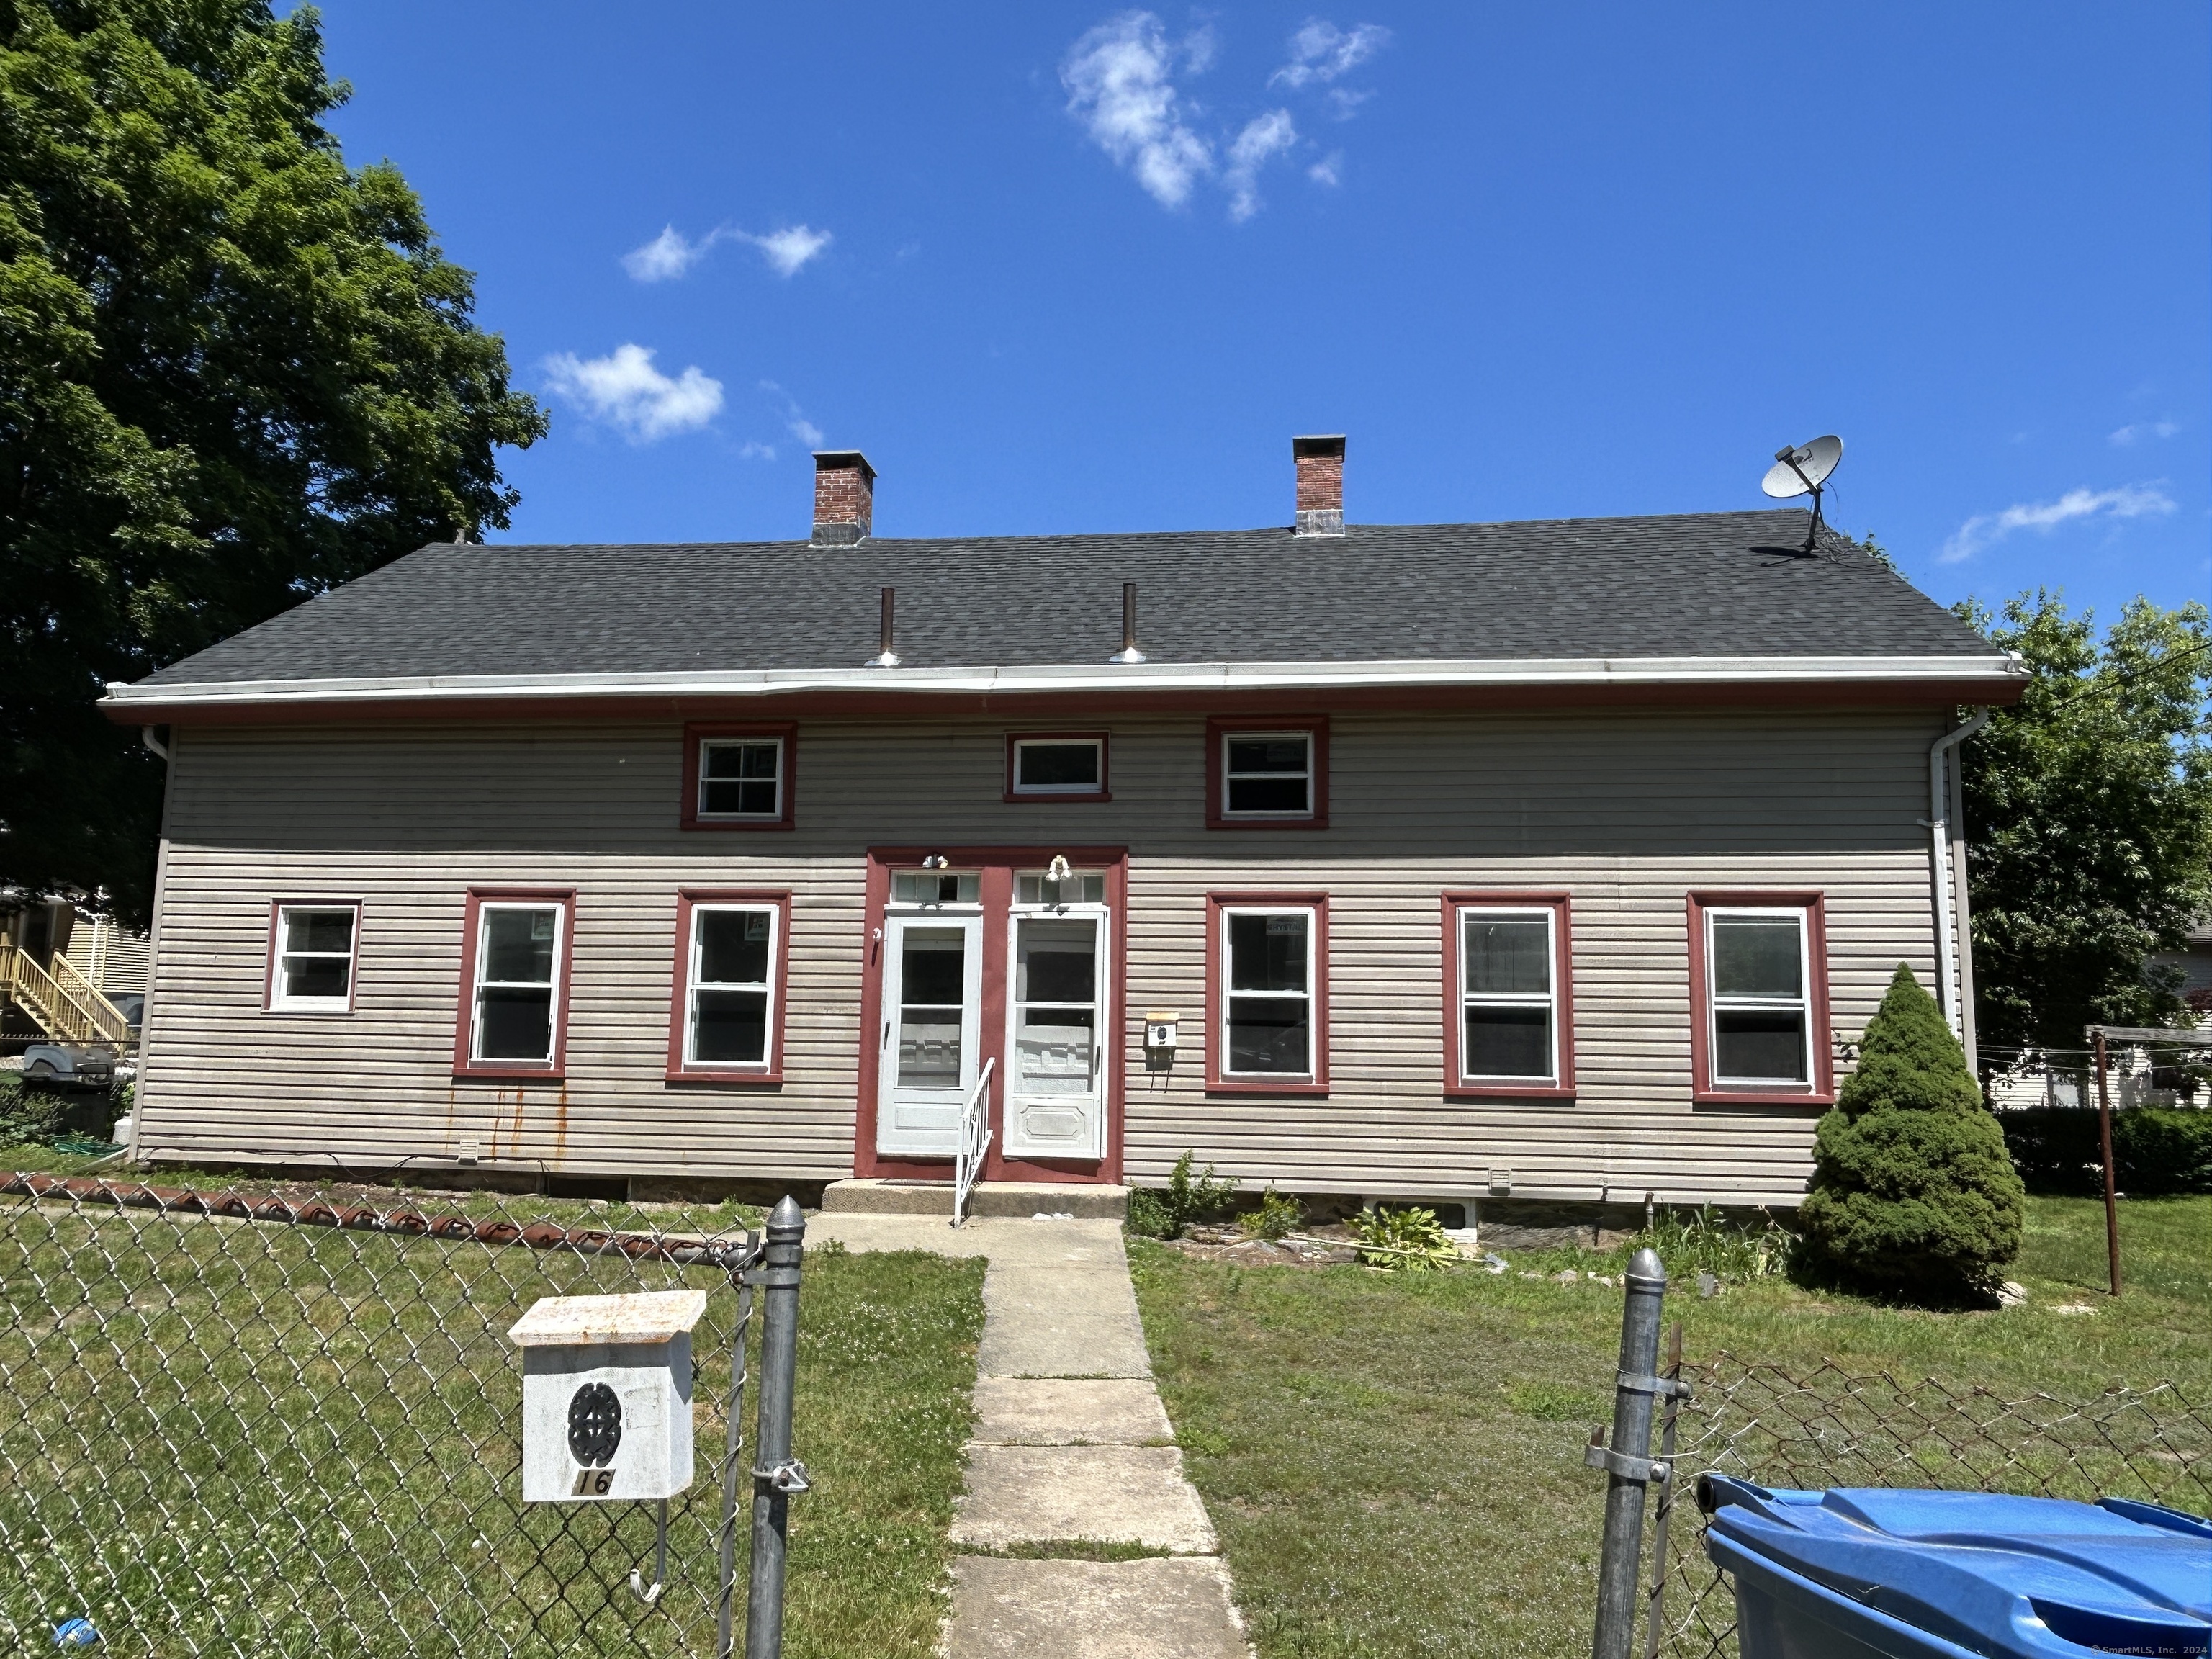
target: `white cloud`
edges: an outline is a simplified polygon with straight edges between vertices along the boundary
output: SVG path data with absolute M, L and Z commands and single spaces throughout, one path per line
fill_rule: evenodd
M 1970 517 L 1946 543 L 1937 556 L 1939 563 L 1955 563 L 1970 558 L 2021 529 L 2046 532 L 2070 521 L 2100 516 L 2123 519 L 2173 513 L 2176 505 L 2156 484 L 2133 484 L 2101 491 L 2076 489 L 2050 502 L 2016 504 L 1996 513 Z
M 1330 187 L 1338 186 L 1341 182 L 1341 172 L 1344 158 L 1343 151 L 1335 151 L 1314 163 L 1307 168 L 1307 176 L 1316 183 Z
M 1248 123 L 1231 145 L 1222 179 L 1231 196 L 1230 213 L 1231 219 L 1241 222 L 1253 216 L 1261 205 L 1256 186 L 1258 171 L 1271 159 L 1296 145 L 1297 135 L 1288 111 L 1278 109 L 1256 118 Z
M 834 240 L 830 232 L 815 230 L 804 224 L 778 229 L 763 235 L 753 235 L 739 231 L 730 234 L 759 249 L 779 275 L 789 278 L 822 252 Z
M 705 254 L 714 239 L 712 234 L 696 242 L 690 241 L 671 224 L 655 239 L 623 256 L 622 262 L 629 275 L 636 281 L 651 283 L 680 277 Z
M 1212 155 L 1210 144 L 1185 124 L 1186 108 L 1172 78 L 1179 60 L 1199 71 L 1212 57 L 1212 37 L 1203 32 L 1182 43 L 1170 42 L 1157 15 L 1135 10 L 1095 27 L 1078 40 L 1061 65 L 1060 79 L 1069 95 L 1068 111 L 1116 164 L 1130 168 L 1139 183 L 1164 207 L 1179 208 L 1188 201 L 1196 180 L 1212 171 Z
M 825 434 L 822 428 L 805 417 L 799 407 L 775 381 L 763 379 L 758 384 L 760 390 L 772 394 L 784 404 L 783 418 L 787 432 L 810 451 L 818 450 L 824 447 Z
M 753 441 L 748 441 L 740 446 L 738 453 L 740 459 L 774 461 L 776 458 L 776 450 L 773 446 Z
M 605 357 L 584 360 L 567 352 L 547 358 L 544 364 L 550 388 L 593 418 L 623 429 L 634 442 L 647 442 L 705 425 L 722 408 L 722 385 L 693 366 L 672 379 L 653 367 L 653 350 L 626 343 Z
M 2145 435 L 2162 440 L 2174 436 L 2180 429 L 2178 423 L 2162 420 L 2155 422 L 2136 422 L 2122 427 L 2109 434 L 2108 441 L 2115 447 L 2131 447 Z
M 1290 60 L 1271 76 L 1269 84 L 1301 89 L 1311 85 L 1328 85 L 1370 58 L 1390 40 L 1390 30 L 1379 25 L 1360 24 L 1346 31 L 1323 19 L 1310 19 L 1289 41 Z M 1339 100 L 1340 112 L 1346 114 L 1365 94 Z

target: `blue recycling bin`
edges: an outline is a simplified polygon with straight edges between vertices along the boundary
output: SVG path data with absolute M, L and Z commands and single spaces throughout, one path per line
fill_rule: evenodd
M 1774 1490 L 1710 1474 L 1699 1480 L 1698 1500 L 1710 1516 L 1705 1550 L 1735 1583 L 1741 1659 L 2082 1659 L 2099 1653 L 2195 1659 L 2212 1652 L 2212 1522 L 2155 1505 L 2110 1498 L 2095 1505 L 2065 1500 L 1912 1489 Z

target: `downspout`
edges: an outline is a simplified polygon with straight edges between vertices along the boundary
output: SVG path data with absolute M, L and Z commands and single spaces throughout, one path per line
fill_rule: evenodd
M 1950 793 L 1946 769 L 1947 757 L 1988 722 L 1995 710 L 1985 708 L 1936 740 L 1929 750 L 1930 787 L 1929 824 L 1931 836 L 1932 890 L 1936 920 L 1939 1000 L 1951 1030 L 1963 1040 L 1964 1029 L 1959 976 L 1954 955 L 1954 935 L 1963 933 L 1958 896 L 1954 889 L 1950 855 Z

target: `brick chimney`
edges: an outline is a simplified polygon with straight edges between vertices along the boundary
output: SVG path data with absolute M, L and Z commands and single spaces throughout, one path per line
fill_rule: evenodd
M 1344 533 L 1343 479 L 1346 439 L 1343 434 L 1294 436 L 1296 533 L 1304 536 L 1341 537 Z
M 860 451 L 817 452 L 812 542 L 823 545 L 849 545 L 866 539 L 872 532 L 872 488 L 876 475 Z

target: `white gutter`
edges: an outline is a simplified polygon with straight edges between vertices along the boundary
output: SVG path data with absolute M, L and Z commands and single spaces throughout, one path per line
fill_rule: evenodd
M 311 706 L 321 702 L 448 701 L 461 698 L 718 696 L 769 697 L 825 690 L 973 696 L 1140 690 L 1189 693 L 1390 688 L 1850 684 L 2021 681 L 2025 672 L 2009 654 L 1983 657 L 1735 657 L 1466 659 L 1321 663 L 1315 662 L 816 669 L 653 673 L 447 675 L 220 682 L 143 686 L 110 682 L 104 702 L 111 709 L 140 711 L 236 704 Z
M 1968 720 L 1938 738 L 1929 750 L 1930 790 L 1929 823 L 1937 941 L 1937 963 L 1941 1005 L 1954 1035 L 1964 1039 L 1964 1024 L 1959 981 L 1953 953 L 1955 935 L 1961 953 L 1967 948 L 1957 913 L 1958 896 L 1954 890 L 1949 850 L 1950 830 L 1946 759 L 1990 720 L 1995 710 L 1985 708 L 1978 710 Z

